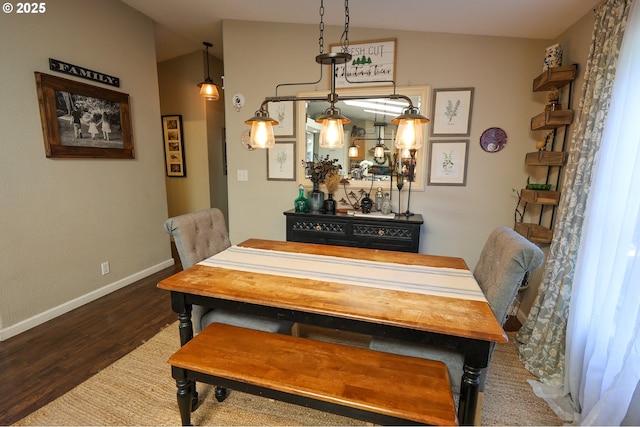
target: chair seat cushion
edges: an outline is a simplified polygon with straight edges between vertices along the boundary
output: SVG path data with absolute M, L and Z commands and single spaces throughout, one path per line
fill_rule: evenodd
M 274 319 L 243 313 L 240 313 L 219 309 L 208 311 L 201 319 L 202 330 L 212 323 L 221 323 L 233 326 L 240 327 L 268 332 L 286 334 L 291 334 L 293 322 Z

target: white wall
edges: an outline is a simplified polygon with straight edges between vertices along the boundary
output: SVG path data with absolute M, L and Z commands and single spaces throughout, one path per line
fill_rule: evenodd
M 156 65 L 152 21 L 118 1 L 58 0 L 46 3 L 46 13 L 39 15 L 0 14 L 2 60 L 0 64 L 0 142 L 3 164 L 0 173 L 0 337 L 4 339 L 139 278 L 172 264 L 169 240 L 161 227 L 167 215 Z M 48 58 L 53 58 L 119 77 L 122 85 L 117 90 L 130 95 L 131 115 L 136 158 L 132 160 L 78 159 L 47 159 L 45 153 L 33 71 L 64 76 L 48 70 Z M 111 273 L 103 276 L 99 264 L 110 261 Z
M 488 233 L 497 225 L 513 226 L 513 211 L 517 200 L 511 191 L 526 184 L 527 173 L 524 164 L 525 153 L 535 150 L 536 135 L 530 132 L 530 118 L 538 113 L 542 107 L 539 99 L 531 91 L 532 81 L 541 71 L 544 49 L 551 41 L 428 33 L 360 29 L 351 27 L 350 34 L 351 41 L 397 38 L 396 80 L 399 86 L 431 84 L 433 88 L 475 87 L 466 187 L 427 186 L 425 191 L 412 193 L 410 210 L 423 215 L 425 222 L 422 231 L 420 252 L 425 253 L 462 256 L 473 269 Z M 229 217 L 231 238 L 234 244 L 251 237 L 285 240 L 285 219 L 282 212 L 293 207 L 293 201 L 297 196 L 297 185 L 293 182 L 266 181 L 266 152 L 260 150 L 249 152 L 242 148 L 239 141 L 241 133 L 248 128 L 243 122 L 257 110 L 265 96 L 272 96 L 278 83 L 316 80 L 320 70 L 314 59 L 318 51 L 316 25 L 277 24 L 235 21 L 225 21 L 223 25 L 225 59 L 226 117 L 229 160 Z M 497 153 L 486 153 L 479 147 L 479 137 L 489 127 L 502 127 L 510 138 L 505 149 Z M 281 90 L 279 95 L 327 89 L 326 79 L 317 85 Z M 231 100 L 234 93 L 242 93 L 246 99 L 246 107 L 239 113 L 233 110 Z M 325 44 L 339 41 L 341 28 L 330 27 L 325 30 Z M 248 169 L 249 182 L 238 182 L 235 175 L 238 169 Z

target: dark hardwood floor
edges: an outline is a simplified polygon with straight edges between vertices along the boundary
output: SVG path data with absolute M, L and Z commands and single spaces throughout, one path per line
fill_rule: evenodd
M 161 271 L 14 337 L 0 343 L 0 425 L 10 425 L 62 395 L 139 346 L 159 332 L 164 326 L 177 320 L 175 313 L 171 310 L 169 292 L 155 288 L 159 281 L 181 270 L 179 259 L 173 250 L 176 265 Z

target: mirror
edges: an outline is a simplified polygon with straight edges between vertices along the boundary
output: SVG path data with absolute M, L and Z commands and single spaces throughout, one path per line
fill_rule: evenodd
M 354 186 L 369 187 L 373 178 L 375 186 L 384 184 L 389 185 L 389 173 L 393 168 L 393 161 L 395 150 L 394 143 L 397 127 L 390 120 L 399 115 L 407 105 L 403 100 L 390 100 L 383 97 L 392 93 L 392 87 L 379 88 L 336 89 L 339 96 L 359 95 L 374 96 L 379 95 L 380 99 L 349 101 L 340 101 L 335 106 L 352 121 L 344 126 L 345 144 L 341 149 L 328 149 L 320 147 L 318 141 L 321 125 L 315 122 L 315 118 L 324 113 L 330 105 L 327 101 L 317 101 L 297 102 L 297 158 L 297 182 L 309 187 L 312 183 L 306 178 L 302 160 L 313 161 L 315 155 L 320 157 L 328 154 L 331 159 L 336 158 L 342 167 L 342 173 L 350 179 L 352 190 Z M 430 118 L 429 103 L 430 86 L 397 87 L 396 93 L 408 96 L 423 115 Z M 412 190 L 423 191 L 427 169 L 426 156 L 428 149 L 428 132 L 424 124 L 423 134 L 425 138 L 424 144 L 416 153 L 414 180 L 412 184 Z M 299 97 L 312 97 L 325 96 L 329 91 L 298 93 Z M 384 156 L 374 157 L 374 148 L 379 143 L 384 144 L 386 148 Z M 349 148 L 352 144 L 358 147 L 358 155 L 349 157 Z M 407 163 L 411 160 L 407 159 L 403 163 Z

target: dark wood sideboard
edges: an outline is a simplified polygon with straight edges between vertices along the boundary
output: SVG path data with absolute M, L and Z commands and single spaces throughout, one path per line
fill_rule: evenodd
M 419 253 L 419 247 L 421 226 L 423 222 L 422 216 L 418 214 L 411 216 L 397 215 L 393 218 L 384 218 L 372 216 L 354 216 L 342 213 L 331 214 L 315 213 L 302 213 L 291 210 L 284 212 L 286 218 L 286 241 L 326 244 Z

